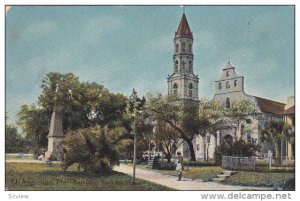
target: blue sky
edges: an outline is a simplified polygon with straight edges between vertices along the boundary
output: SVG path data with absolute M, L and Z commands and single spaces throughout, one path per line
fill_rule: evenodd
M 102 84 L 111 91 L 123 93 L 128 96 L 135 87 L 140 95 L 150 92 L 158 92 L 167 93 L 166 77 L 172 73 L 173 37 L 182 16 L 182 9 L 178 6 L 19 6 L 11 8 L 6 16 L 6 110 L 11 122 L 15 122 L 17 113 L 21 105 L 35 103 L 41 91 L 41 81 L 48 72 L 72 73 L 80 77 L 80 81 L 95 81 Z M 290 6 L 187 6 L 185 10 L 188 21 L 194 36 L 194 72 L 199 75 L 199 97 L 212 98 L 214 93 L 214 81 L 218 79 L 224 66 L 229 58 L 239 74 L 245 76 L 245 89 L 246 93 L 278 101 L 285 102 L 288 96 L 294 95 L 294 8 Z

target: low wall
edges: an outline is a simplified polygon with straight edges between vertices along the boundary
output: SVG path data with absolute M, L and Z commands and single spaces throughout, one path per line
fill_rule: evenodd
M 255 167 L 256 159 L 253 157 L 242 157 L 228 156 L 224 156 L 223 154 L 222 159 L 222 167 L 226 169 L 233 170 L 254 170 L 255 172 Z

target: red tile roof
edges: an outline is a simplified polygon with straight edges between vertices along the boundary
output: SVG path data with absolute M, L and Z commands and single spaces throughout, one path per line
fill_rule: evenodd
M 184 13 L 181 19 L 180 23 L 176 32 L 176 36 L 188 36 L 192 37 L 193 36 L 188 24 L 185 14 Z
M 280 114 L 284 114 L 285 110 L 284 108 L 286 104 L 278 102 L 275 101 L 262 98 L 258 97 L 255 97 L 257 101 L 258 106 L 260 107 L 261 111 L 265 113 Z
M 285 114 L 295 114 L 295 106 L 293 106 L 285 110 Z

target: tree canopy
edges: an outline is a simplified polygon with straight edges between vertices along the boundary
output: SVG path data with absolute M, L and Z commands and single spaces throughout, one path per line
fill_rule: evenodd
M 117 127 L 129 124 L 124 116 L 124 112 L 126 108 L 127 98 L 121 94 L 111 92 L 102 85 L 92 82 L 80 82 L 78 77 L 70 73 L 65 74 L 49 72 L 42 81 L 42 93 L 39 95 L 37 105 L 23 105 L 18 115 L 18 123 L 27 137 L 31 139 L 34 148 L 46 148 L 47 144 L 47 138 L 51 114 L 54 110 L 61 113 L 63 126 L 63 131 L 65 135 L 70 129 L 71 130 L 100 126 Z

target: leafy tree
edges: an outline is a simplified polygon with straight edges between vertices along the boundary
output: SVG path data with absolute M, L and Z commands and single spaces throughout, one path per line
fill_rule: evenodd
M 6 124 L 5 127 L 5 153 L 12 153 L 23 152 L 26 150 L 24 146 L 25 144 L 24 138 L 21 135 L 18 131 L 16 126 L 10 124 Z
M 284 140 L 285 140 L 290 143 L 294 146 L 295 144 L 295 129 L 294 125 L 289 124 L 285 122 L 284 129 Z
M 91 128 L 79 129 L 75 131 L 70 131 L 66 136 L 63 143 L 64 151 L 64 155 L 63 170 L 66 171 L 68 167 L 74 164 L 78 164 L 78 167 L 82 167 L 84 171 L 102 172 L 103 173 L 111 171 L 113 166 L 119 163 L 120 152 L 119 152 L 122 146 L 121 139 L 122 135 L 127 132 L 126 129 L 120 127 L 111 129 L 106 126 L 102 128 L 98 126 Z
M 292 126 L 285 124 L 285 122 L 281 119 L 274 119 L 276 120 L 271 120 L 271 121 L 267 123 L 264 129 L 260 131 L 259 140 L 262 142 L 272 143 L 274 145 L 276 158 L 275 161 L 276 164 L 279 165 L 281 164 L 281 159 L 280 155 L 281 151 L 281 142 L 284 140 L 289 140 L 292 138 L 293 134 L 292 130 L 293 130 Z
M 152 94 L 148 94 L 147 109 L 152 116 L 158 121 L 166 123 L 168 125 L 179 133 L 181 138 L 186 142 L 189 147 L 192 162 L 196 160 L 195 155 L 193 144 L 192 140 L 193 140 L 195 133 L 198 133 L 200 127 L 207 127 L 208 121 L 207 119 L 199 119 L 199 111 L 198 113 L 199 108 L 197 104 L 185 104 L 179 101 L 176 97 L 168 96 L 164 97 L 160 94 L 154 95 Z
M 199 105 L 199 115 L 201 120 L 205 122 L 206 121 L 208 122 L 198 129 L 201 131 L 199 132 L 202 137 L 208 137 L 206 138 L 210 139 L 211 135 L 218 137 L 216 135 L 217 131 L 225 128 L 229 128 L 225 120 L 224 122 L 224 117 L 225 113 L 223 103 L 222 105 L 219 101 L 213 100 L 209 101 L 206 99 L 201 99 Z M 207 156 L 206 159 L 208 161 L 209 152 L 210 140 L 207 140 L 206 153 Z
M 225 111 L 223 105 L 221 102 L 214 100 L 209 101 L 206 99 L 202 99 L 199 104 L 199 112 L 200 118 L 207 118 L 210 122 L 209 126 L 206 128 L 210 129 L 208 130 L 214 133 L 225 126 L 222 120 L 223 119 L 225 115 Z
M 156 126 L 156 130 L 154 136 L 155 139 L 157 144 L 161 145 L 162 149 L 162 151 L 167 159 L 169 164 L 171 161 L 172 156 L 175 155 L 176 151 L 182 143 L 180 136 L 180 134 L 174 129 L 167 124 L 163 123 L 158 123 Z
M 18 124 L 22 130 L 22 131 L 25 135 L 25 140 L 30 144 L 28 144 L 30 147 L 29 151 L 33 152 L 35 157 L 37 157 L 40 153 L 41 155 L 40 150 L 42 149 L 46 149 L 47 145 L 47 137 L 49 130 L 49 126 L 50 122 L 51 114 L 48 113 L 48 111 L 42 108 L 37 108 L 36 106 L 32 105 L 22 105 L 21 110 L 18 114 Z
M 91 83 L 87 82 L 80 82 L 79 78 L 70 73 L 64 74 L 50 72 L 43 80 L 42 83 L 42 93 L 39 97 L 39 105 L 49 111 L 57 110 L 61 112 L 63 117 L 63 126 L 65 134 L 68 129 L 86 128 L 97 125 L 103 126 L 108 124 L 113 125 L 117 120 L 121 119 L 126 107 L 126 97 L 118 93 L 116 94 L 110 92 L 101 85 L 94 82 Z
M 133 139 L 129 138 L 122 138 L 124 139 L 120 142 L 122 145 L 120 149 L 120 156 L 121 158 L 126 160 L 128 159 L 132 161 L 133 163 L 133 154 L 134 146 Z M 145 150 L 148 150 L 148 142 L 147 140 L 142 138 L 139 136 L 137 136 L 136 149 L 136 153 L 137 163 L 143 162 L 143 155 Z
M 239 141 L 241 137 L 241 126 L 245 123 L 250 123 L 251 119 L 252 118 L 256 118 L 256 112 L 255 105 L 251 102 L 247 100 L 244 100 L 240 101 L 235 101 L 231 104 L 230 108 L 226 108 L 225 112 L 225 116 L 233 123 L 236 124 L 236 130 L 235 137 L 237 141 Z

